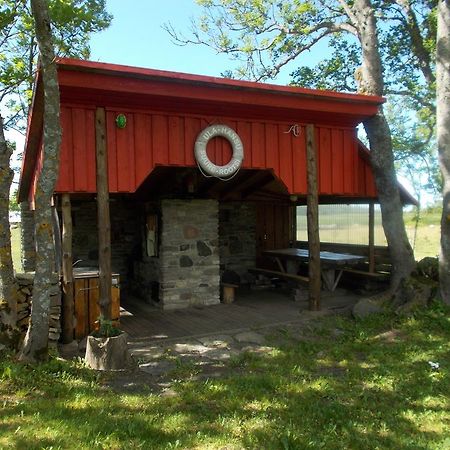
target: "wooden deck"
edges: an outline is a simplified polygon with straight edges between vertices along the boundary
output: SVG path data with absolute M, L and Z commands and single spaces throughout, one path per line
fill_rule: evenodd
M 236 300 L 233 304 L 223 304 L 172 311 L 163 311 L 135 298 L 129 298 L 123 302 L 121 310 L 121 328 L 129 334 L 131 342 L 135 339 L 143 339 L 151 341 L 216 334 L 227 333 L 244 329 L 261 328 L 292 322 L 300 320 L 307 309 L 307 302 L 295 302 L 285 293 L 273 290 L 257 291 L 238 292 Z M 324 293 L 322 300 L 323 309 L 340 309 L 355 303 L 358 297 L 354 294 L 342 291 L 337 291 L 332 293 Z

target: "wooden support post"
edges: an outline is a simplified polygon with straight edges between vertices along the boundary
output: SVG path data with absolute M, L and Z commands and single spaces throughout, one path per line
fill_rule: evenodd
M 375 259 L 374 236 L 375 227 L 374 212 L 374 204 L 372 201 L 369 205 L 369 237 L 368 235 L 369 243 L 369 255 L 368 253 L 369 261 L 369 272 L 374 274 L 375 270 Z
M 109 197 L 108 170 L 106 135 L 106 116 L 104 108 L 96 108 L 96 164 L 97 198 L 98 228 L 99 262 L 99 299 L 100 313 L 106 320 L 112 320 L 111 295 L 111 284 L 112 280 L 111 263 L 111 247 Z
M 308 236 L 309 258 L 309 309 L 315 311 L 320 310 L 321 273 L 320 260 L 320 245 L 318 211 L 318 191 L 317 168 L 317 161 L 315 139 L 315 130 L 314 125 L 306 125 L 306 145 L 307 167 L 307 224 Z
M 69 343 L 73 341 L 74 335 L 74 295 L 73 272 L 72 241 L 72 227 L 71 202 L 69 194 L 62 194 L 62 201 L 61 205 L 62 209 L 62 262 L 63 284 L 62 320 L 63 318 L 62 329 L 62 338 L 64 343 Z

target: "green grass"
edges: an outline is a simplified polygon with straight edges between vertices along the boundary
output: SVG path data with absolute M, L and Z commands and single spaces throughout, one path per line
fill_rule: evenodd
M 450 324 L 449 311 L 437 306 L 430 311 L 417 313 L 415 317 L 403 319 L 385 315 L 358 322 L 342 318 L 323 319 L 302 341 L 297 339 L 299 332 L 293 329 L 274 332 L 271 352 L 263 355 L 243 354 L 229 362 L 223 378 L 196 381 L 190 371 L 178 369 L 172 387 L 175 395 L 165 396 L 145 390 L 130 394 L 117 393 L 104 386 L 104 380 L 78 363 L 54 360 L 47 364 L 33 368 L 19 365 L 7 359 L 0 361 L 0 449 L 171 449 L 175 448 L 328 449 L 450 449 Z M 434 371 L 428 361 L 439 362 L 440 368 Z
M 16 272 L 20 272 L 22 270 L 21 255 L 21 243 L 20 226 L 11 229 L 11 240 L 12 254 L 14 269 Z
M 434 257 L 438 256 L 440 244 L 440 226 L 441 214 L 442 212 L 440 208 L 434 208 L 422 211 L 419 218 L 416 238 L 414 240 L 417 215 L 415 211 L 408 212 L 404 213 L 404 218 L 408 236 L 413 247 L 416 260 L 420 260 L 424 257 L 430 256 Z

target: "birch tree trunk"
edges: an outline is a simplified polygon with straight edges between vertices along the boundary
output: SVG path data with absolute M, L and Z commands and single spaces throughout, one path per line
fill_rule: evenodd
M 9 202 L 10 188 L 13 177 L 13 171 L 10 166 L 10 159 L 12 151 L 5 139 L 3 120 L 0 115 L 0 342 L 12 346 L 17 335 L 17 286 L 15 281 L 11 251 L 11 238 L 9 222 Z
M 439 263 L 440 289 L 442 298 L 444 302 L 450 305 L 450 5 L 449 0 L 438 0 L 438 6 L 436 68 L 437 119 L 437 136 L 439 159 L 443 180 L 443 206 L 441 222 L 441 246 Z
M 415 267 L 415 262 L 412 248 L 408 240 L 404 223 L 402 207 L 394 165 L 392 146 L 391 133 L 381 106 L 377 115 L 363 122 L 370 144 L 371 161 L 382 213 L 382 222 L 389 248 L 393 269 L 391 280 L 391 287 L 392 291 L 397 289 L 402 279 L 407 278 Z M 382 64 L 379 49 L 378 34 L 374 8 L 370 0 L 356 0 L 353 7 L 354 15 L 353 20 L 357 29 L 362 51 L 362 80 L 360 86 L 361 93 L 382 96 L 384 86 L 382 70 Z
M 48 10 L 48 4 L 46 0 L 31 0 L 32 13 L 35 21 L 35 30 L 40 52 L 42 76 L 44 88 L 44 113 L 43 166 L 38 180 L 35 198 L 35 235 L 37 252 L 36 257 L 36 270 L 34 283 L 31 319 L 20 357 L 22 361 L 33 362 L 48 359 L 48 344 L 50 293 L 51 282 L 54 275 L 55 263 L 51 201 L 58 174 L 59 164 L 59 150 L 61 138 L 59 90 L 50 22 Z

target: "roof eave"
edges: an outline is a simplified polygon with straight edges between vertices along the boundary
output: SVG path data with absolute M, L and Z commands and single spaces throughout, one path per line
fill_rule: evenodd
M 403 205 L 411 205 L 418 206 L 419 204 L 418 200 L 398 181 L 397 182 L 401 200 Z M 371 165 L 370 156 L 370 151 L 358 138 L 358 146 L 360 153 L 365 160 Z
M 140 78 L 196 85 L 204 85 L 249 91 L 254 91 L 278 94 L 327 99 L 335 101 L 379 105 L 385 103 L 385 98 L 378 96 L 336 92 L 329 90 L 321 90 L 299 87 L 279 85 L 274 84 L 207 76 L 160 70 L 143 68 L 68 58 L 60 58 L 57 62 L 59 67 L 67 70 L 71 70 L 83 72 L 101 73 L 116 76 L 125 76 L 133 78 Z
M 17 201 L 20 203 L 28 200 L 32 177 L 35 166 L 36 158 L 41 137 L 43 121 L 44 99 L 44 95 L 42 82 L 41 71 L 38 70 L 35 80 L 33 92 L 33 96 L 28 115 L 28 121 L 27 132 L 21 170 L 17 195 Z

